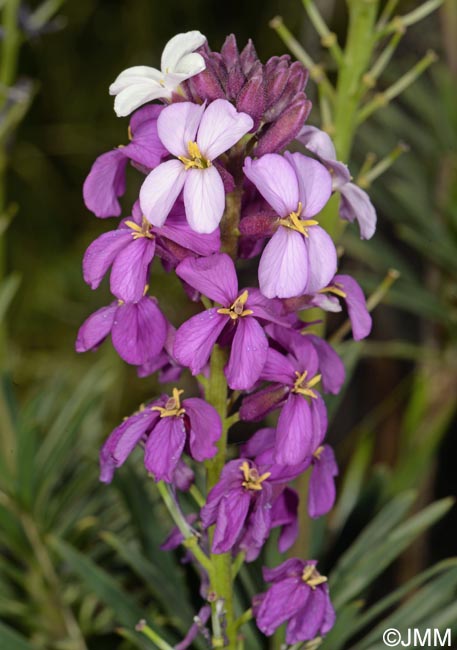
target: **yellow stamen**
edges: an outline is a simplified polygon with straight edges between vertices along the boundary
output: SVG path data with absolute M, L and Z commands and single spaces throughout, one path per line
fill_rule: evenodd
M 189 157 L 182 156 L 178 156 L 178 159 L 183 163 L 186 170 L 193 168 L 202 169 L 206 169 L 212 165 L 211 161 L 203 157 L 203 156 L 196 141 L 188 141 L 188 149 Z
M 172 393 L 172 397 L 168 399 L 164 407 L 155 406 L 150 409 L 153 411 L 158 411 L 161 418 L 166 417 L 170 417 L 174 416 L 177 417 L 185 413 L 185 409 L 181 407 L 180 400 L 180 396 L 184 391 L 173 387 Z
M 288 217 L 280 219 L 279 220 L 280 225 L 291 229 L 300 232 L 303 236 L 308 237 L 308 233 L 307 229 L 312 226 L 318 225 L 318 221 L 310 219 L 299 219 L 302 211 L 302 203 L 299 201 L 298 206 L 296 211 L 290 213 Z
M 317 292 L 320 293 L 331 293 L 335 295 L 345 299 L 347 295 L 343 290 L 341 284 L 337 283 L 333 284 L 335 285 L 331 285 L 322 289 Z
M 252 314 L 254 312 L 249 309 L 244 309 L 244 305 L 245 305 L 248 299 L 248 292 L 246 289 L 235 301 L 230 308 L 221 308 L 217 310 L 217 313 L 230 316 L 231 320 L 235 320 L 239 317 L 244 317 Z
M 128 138 L 131 142 L 133 139 L 133 135 L 130 125 L 128 127 Z
M 145 237 L 145 238 L 154 239 L 154 234 L 150 231 L 151 225 L 143 215 L 142 222 L 141 226 L 133 221 L 129 220 L 125 221 L 125 225 L 126 225 L 133 231 L 132 236 L 134 240 Z
M 314 565 L 307 565 L 303 571 L 302 576 L 302 580 L 311 587 L 312 590 L 315 590 L 317 586 L 326 582 L 327 582 L 327 577 L 320 575 L 317 571 Z
M 323 446 L 319 446 L 313 454 L 314 457 L 318 460 L 319 460 L 324 449 L 324 447 Z
M 239 468 L 243 474 L 244 480 L 242 483 L 243 487 L 249 490 L 258 491 L 262 490 L 262 482 L 269 478 L 271 474 L 269 471 L 259 476 L 257 469 L 250 467 L 248 462 L 244 461 Z
M 298 371 L 294 371 L 297 378 L 294 384 L 294 389 L 293 387 L 292 392 L 306 396 L 316 399 L 318 396 L 316 392 L 311 389 L 321 380 L 321 374 L 316 375 L 308 381 L 305 380 L 309 371 L 304 371 L 301 375 Z

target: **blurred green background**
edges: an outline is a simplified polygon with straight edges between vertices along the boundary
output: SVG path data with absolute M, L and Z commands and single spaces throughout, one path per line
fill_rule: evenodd
M 176 635 L 157 585 L 169 580 L 171 565 L 156 549 L 169 524 L 152 510 L 155 500 L 133 462 L 111 489 L 97 483 L 98 445 L 121 418 L 158 390 L 153 379 L 138 380 L 134 371 L 120 362 L 107 343 L 97 352 L 79 357 L 73 352 L 77 329 L 87 315 L 110 300 L 107 286 L 94 293 L 82 282 L 81 261 L 86 246 L 113 223 L 96 219 L 83 207 L 81 186 L 96 156 L 127 140 L 127 121 L 116 118 L 107 88 L 121 70 L 134 64 L 157 65 L 164 44 L 173 34 L 195 28 L 206 34 L 213 49 L 219 49 L 227 33 L 235 32 L 241 47 L 251 37 L 262 60 L 288 51 L 268 24 L 277 13 L 317 61 L 327 60 L 298 0 L 234 1 L 69 0 L 62 3 L 48 27 L 37 33 L 28 20 L 38 3 L 23 4 L 21 14 L 25 37 L 18 63 L 18 78 L 33 80 L 34 100 L 22 123 L 2 141 L 7 161 L 7 202 L 16 212 L 5 235 L 7 273 L 15 273 L 21 281 L 7 312 L 7 353 L 3 361 L 2 438 L 15 441 L 15 449 L 4 456 L 10 483 L 0 494 L 0 545 L 5 552 L 0 564 L 0 617 L 39 648 L 70 649 L 120 647 L 121 638 L 113 632 L 115 626 L 133 627 L 143 606 Z M 372 338 L 364 345 L 341 344 L 351 381 L 343 397 L 331 404 L 333 414 L 330 439 L 336 446 L 344 477 L 340 482 L 341 500 L 326 530 L 320 523 L 312 531 L 312 547 L 331 567 L 373 515 L 387 501 L 414 487 L 418 492 L 414 510 L 456 492 L 457 281 L 457 19 L 453 0 L 407 32 L 380 86 L 386 87 L 432 47 L 441 60 L 390 106 L 369 120 L 358 133 L 350 168 L 355 176 L 370 151 L 382 158 L 402 140 L 410 149 L 369 190 L 378 211 L 380 229 L 372 242 L 361 242 L 354 227 L 344 233 L 345 268 L 354 273 L 369 294 L 392 267 L 402 275 L 375 312 Z M 373 585 L 369 602 L 456 551 L 457 514 L 453 508 L 431 533 L 424 535 Z M 177 325 L 187 313 L 176 302 L 180 289 L 157 268 L 157 285 L 152 287 L 170 319 Z M 344 45 L 347 19 L 344 2 L 325 0 L 316 3 Z M 139 182 L 138 174 L 129 170 L 130 191 L 123 203 L 127 211 Z M 187 570 L 179 589 L 195 594 L 195 581 Z M 136 565 L 124 550 L 128 542 L 143 553 Z M 397 6 L 402 14 L 419 4 L 405 0 Z M 25 650 L 13 636 L 4 650 Z M 138 585 L 138 575 L 148 576 L 146 587 Z M 115 575 L 127 590 L 116 592 Z M 319 125 L 317 109 L 309 120 Z M 317 95 L 310 81 L 309 95 Z M 182 603 L 189 621 L 189 605 Z

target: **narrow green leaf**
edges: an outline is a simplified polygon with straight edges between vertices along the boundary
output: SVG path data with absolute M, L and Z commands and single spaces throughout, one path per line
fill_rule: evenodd
M 31 644 L 22 636 L 17 632 L 11 628 L 7 626 L 0 621 L 0 648 L 7 650 L 36 650 L 36 646 Z

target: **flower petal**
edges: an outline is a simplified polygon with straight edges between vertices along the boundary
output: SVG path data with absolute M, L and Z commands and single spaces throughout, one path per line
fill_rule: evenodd
M 238 112 L 231 103 L 224 99 L 215 99 L 206 109 L 199 126 L 197 140 L 200 149 L 203 155 L 210 160 L 213 160 L 236 144 L 242 137 L 252 129 L 253 125 L 253 121 L 251 117 L 245 113 Z
M 122 227 L 121 229 L 110 231 L 103 234 L 93 241 L 87 249 L 83 259 L 83 276 L 85 281 L 92 289 L 96 289 L 99 285 L 111 264 L 119 253 L 132 242 L 131 231 Z
M 345 220 L 352 222 L 355 220 L 359 223 L 360 235 L 362 239 L 369 239 L 375 234 L 377 218 L 376 211 L 367 193 L 359 187 L 352 183 L 346 183 L 340 190 L 341 197 L 340 210 L 340 217 Z
M 142 238 L 134 240 L 118 254 L 113 264 L 110 279 L 110 285 L 111 291 L 117 298 L 126 302 L 138 302 L 144 294 L 145 287 L 148 281 L 148 276 L 149 268 L 155 252 L 155 241 L 142 236 Z
M 299 195 L 302 206 L 302 216 L 309 218 L 317 214 L 325 205 L 331 196 L 332 188 L 332 182 L 331 175 L 321 163 L 300 153 L 293 153 L 287 152 L 284 154 L 286 159 L 294 169 L 297 177 L 299 189 Z
M 220 438 L 222 431 L 222 425 L 220 417 L 215 409 L 209 404 L 203 400 L 198 398 L 188 398 L 182 403 L 190 422 L 189 443 L 191 454 L 194 459 L 198 461 L 202 461 L 213 457 L 217 451 L 215 444 Z
M 326 595 L 323 589 L 318 588 L 313 591 L 308 587 L 309 595 L 304 607 L 291 619 L 287 627 L 286 636 L 286 640 L 288 644 L 294 644 L 303 641 L 312 640 L 317 636 L 323 622 L 326 610 Z
M 267 154 L 256 160 L 246 158 L 243 169 L 246 176 L 255 186 L 263 197 L 280 217 L 285 217 L 297 209 L 299 200 L 299 190 L 297 178 L 294 169 L 284 157 L 277 154 Z
M 239 318 L 230 353 L 229 361 L 225 369 L 225 373 L 229 387 L 235 390 L 246 390 L 250 388 L 258 381 L 266 360 L 268 348 L 268 342 L 262 327 L 254 318 L 248 316 Z
M 128 160 L 120 147 L 101 155 L 95 160 L 83 186 L 83 196 L 86 207 L 98 217 L 103 218 L 114 216 L 119 216 L 121 213 L 121 207 L 118 198 L 124 194 L 125 190 L 125 171 Z
M 186 176 L 184 188 L 184 201 L 187 220 L 190 226 L 195 232 L 205 234 L 212 233 L 218 226 L 222 218 L 225 207 L 225 192 L 222 179 L 216 167 L 212 166 L 206 169 L 191 169 L 186 172 Z
M 189 142 L 195 142 L 198 126 L 205 108 L 204 104 L 200 105 L 189 102 L 178 102 L 170 105 L 163 110 L 158 118 L 157 125 L 158 134 L 161 141 L 168 151 L 175 156 L 189 157 L 188 146 Z
M 146 66 L 133 66 L 122 71 L 111 85 L 110 84 L 109 91 L 110 95 L 115 95 L 133 84 L 139 84 L 153 81 L 159 83 L 163 77 L 162 72 L 152 67 Z
M 273 348 L 269 348 L 268 351 L 266 360 L 261 374 L 261 378 L 268 381 L 278 382 L 287 386 L 293 386 L 295 379 L 295 369 L 289 359 Z
M 325 161 L 336 161 L 336 150 L 330 137 L 326 132 L 319 129 L 317 127 L 305 124 L 296 138 L 296 139 L 306 147 L 306 148 L 317 156 Z
M 325 392 L 336 394 L 340 391 L 345 379 L 345 370 L 344 365 L 341 359 L 334 349 L 326 341 L 319 337 L 308 333 L 307 337 L 311 342 L 317 353 L 319 361 L 319 368 L 322 375 L 322 385 Z
M 85 352 L 96 348 L 108 335 L 111 331 L 118 307 L 117 302 L 114 302 L 109 305 L 101 308 L 89 316 L 80 328 L 78 333 L 75 347 L 77 352 Z
M 168 98 L 172 93 L 156 80 L 142 79 L 137 83 L 133 83 L 116 94 L 114 105 L 115 114 L 119 117 L 125 117 L 145 103 L 161 98 Z
M 198 259 L 188 257 L 180 263 L 176 269 L 177 275 L 195 289 L 212 300 L 228 307 L 234 302 L 237 297 L 238 291 L 238 281 L 234 264 L 231 258 L 226 254 L 218 254 L 207 257 L 203 257 Z
M 309 275 L 306 285 L 306 293 L 315 293 L 328 285 L 332 279 L 337 269 L 337 254 L 333 241 L 326 231 L 319 226 L 311 226 L 308 230 L 308 236 L 305 241 L 307 251 Z
M 346 295 L 345 301 L 346 303 L 352 328 L 354 340 L 360 340 L 366 337 L 370 333 L 372 325 L 372 319 L 367 309 L 365 297 L 361 288 L 357 282 L 351 277 L 347 275 L 338 275 L 334 277 L 334 282 L 341 286 Z
M 260 630 L 267 636 L 271 636 L 278 627 L 293 616 L 307 601 L 309 589 L 305 589 L 303 584 L 300 584 L 299 579 L 290 577 L 274 584 L 268 590 L 256 616 L 256 623 Z
M 212 553 L 224 553 L 229 551 L 235 544 L 240 534 L 248 513 L 251 499 L 247 491 L 242 488 L 241 489 L 230 493 L 222 500 L 218 509 L 217 519 L 214 534 L 212 548 Z
M 180 66 L 180 60 L 187 55 L 193 52 L 200 47 L 206 42 L 206 37 L 197 30 L 192 30 L 187 32 L 178 34 L 171 38 L 164 47 L 161 58 L 161 70 L 165 73 L 170 73 L 176 71 L 181 71 Z M 194 74 L 201 71 L 197 70 Z
M 149 435 L 145 447 L 145 456 L 144 460 L 146 469 L 153 474 L 156 481 L 163 480 L 169 483 L 173 482 L 173 475 L 178 463 L 184 448 L 186 437 L 184 423 L 181 417 L 171 417 L 160 418 L 158 422 Z
M 145 297 L 137 303 L 121 305 L 117 310 L 112 329 L 112 337 L 113 345 L 120 356 L 128 363 L 134 365 L 142 365 L 159 354 L 165 343 L 167 332 L 167 323 L 162 313 L 153 299 L 149 297 Z
M 206 256 L 219 252 L 220 248 L 220 233 L 218 229 L 209 234 L 205 234 L 197 233 L 190 228 L 186 220 L 181 220 L 174 217 L 174 210 L 172 210 L 166 222 L 161 228 L 156 230 L 157 236 L 163 237 L 199 255 Z M 184 215 L 184 206 L 183 209 L 183 217 Z
M 150 223 L 156 226 L 162 226 L 180 193 L 183 187 L 186 177 L 184 166 L 179 160 L 171 160 L 160 164 L 145 179 L 140 190 L 140 203 L 142 211 Z
M 310 406 L 307 401 L 302 395 L 290 394 L 287 401 L 282 410 L 278 419 L 276 444 L 275 453 L 275 460 L 278 464 L 287 465 L 295 465 L 301 463 L 306 457 L 311 455 L 315 448 L 313 444 L 314 437 L 313 420 Z
M 217 313 L 217 309 L 211 309 L 198 314 L 187 321 L 177 330 L 175 338 L 174 349 L 174 355 L 177 361 L 182 365 L 189 367 L 193 375 L 197 375 L 201 372 L 208 361 L 213 347 L 216 341 L 227 321 L 226 317 Z
M 307 249 L 302 235 L 296 231 L 280 226 L 263 251 L 259 265 L 259 283 L 261 292 L 268 298 L 286 298 L 299 296 L 303 294 L 307 285 L 308 277 Z
M 313 460 L 313 467 L 309 484 L 308 501 L 308 512 L 310 517 L 317 518 L 326 514 L 331 510 L 335 501 L 336 491 L 334 477 L 338 475 L 338 468 L 333 451 L 328 445 L 325 445 L 318 458 Z
M 163 108 L 157 105 L 147 105 L 135 112 L 130 121 L 130 126 L 133 136 L 132 140 L 127 146 L 123 147 L 123 153 L 129 158 L 137 163 L 146 167 L 152 169 L 158 165 L 163 157 L 168 153 L 158 136 L 157 127 L 157 120 Z

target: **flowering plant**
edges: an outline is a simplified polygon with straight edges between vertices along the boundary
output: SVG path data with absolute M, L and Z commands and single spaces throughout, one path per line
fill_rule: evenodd
M 115 230 L 104 233 L 89 246 L 83 261 L 84 279 L 95 290 L 110 268 L 110 288 L 115 300 L 88 317 L 78 332 L 76 351 L 95 350 L 110 334 L 117 353 L 143 377 L 159 371 L 159 382 L 172 386 L 124 420 L 107 439 L 100 452 L 101 480 L 107 484 L 137 446 L 143 448 L 145 469 L 154 480 L 176 526 L 162 547 L 165 551 L 183 545 L 201 580 L 202 605 L 188 634 L 175 648 L 188 648 L 200 634 L 214 647 L 237 649 L 243 641 L 243 627 L 251 618 L 267 637 L 286 623 L 286 644 L 295 647 L 306 641 L 320 641 L 334 626 L 335 614 L 326 577 L 320 573 L 317 559 L 291 557 L 305 503 L 291 484 L 304 474 L 309 477 L 307 512 L 312 519 L 325 515 L 333 507 L 338 469 L 332 448 L 326 442 L 328 419 L 324 394 L 338 394 L 345 379 L 344 364 L 324 334 L 325 313 L 346 310 L 356 342 L 369 335 L 372 323 L 361 288 L 352 276 L 338 273 L 337 226 L 328 220 L 329 200 L 337 193 L 340 220 L 357 223 L 362 240 L 374 235 L 377 215 L 365 190 L 353 183 L 347 167 L 338 157 L 329 134 L 306 123 L 312 107 L 306 93 L 308 68 L 286 55 L 261 63 L 251 41 L 240 52 L 234 36 L 228 36 L 220 52 L 212 51 L 203 35 L 196 31 L 174 36 L 164 48 L 160 70 L 139 66 L 123 71 L 110 87 L 118 116 L 130 116 L 129 143 L 97 158 L 84 184 L 85 205 L 99 218 L 120 217 L 128 161 L 144 177 L 137 200 Z M 278 552 L 290 554 L 277 566 L 263 568 L 266 585 L 243 614 L 234 608 L 233 586 L 241 566 L 258 558 L 273 529 L 278 529 Z M 156 255 L 167 272 L 174 272 L 197 313 L 181 324 L 169 322 L 154 293 L 155 279 L 151 266 Z M 230 429 L 239 422 L 262 423 L 241 447 L 231 444 Z M 196 379 L 196 397 L 188 397 L 180 386 L 181 375 L 187 368 Z M 191 490 L 198 507 L 190 517 L 181 510 L 180 495 Z M 172 647 L 143 622 L 138 628 L 164 650 Z M 203 462 L 206 475 L 204 489 L 197 488 Z

